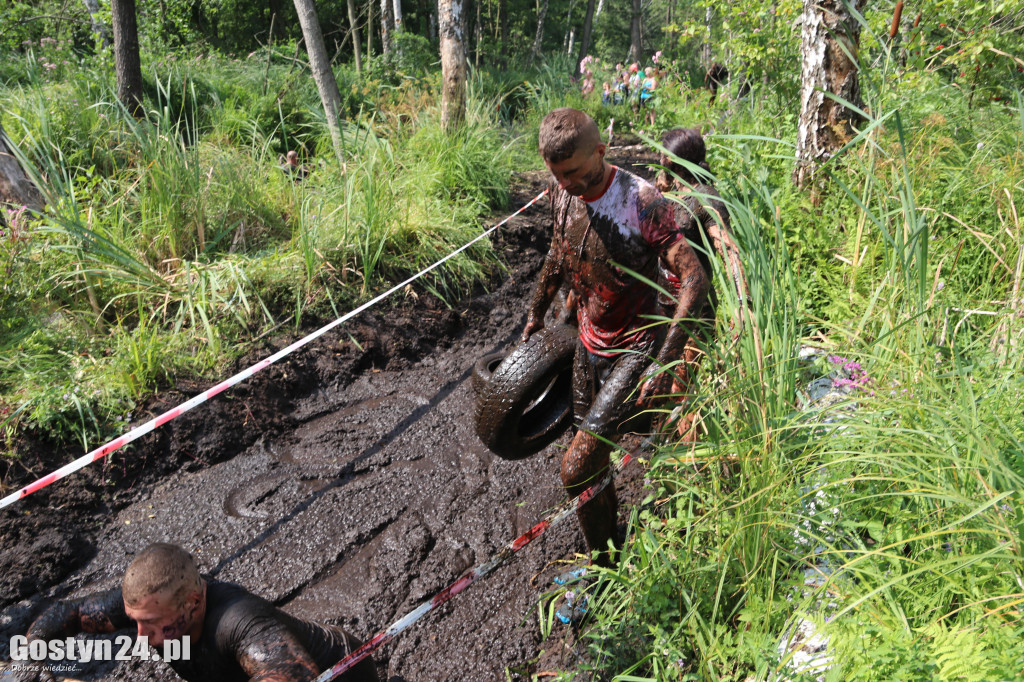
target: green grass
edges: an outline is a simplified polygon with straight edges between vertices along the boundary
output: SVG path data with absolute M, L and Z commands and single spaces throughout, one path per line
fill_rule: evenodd
M 710 142 L 710 160 L 744 254 L 755 314 L 736 339 L 737 301 L 719 264 L 714 278 L 720 295 L 718 335 L 708 349 L 698 392 L 686 398 L 701 411 L 704 436 L 695 447 L 671 437 L 652 455 L 646 482 L 649 496 L 631 518 L 630 539 L 616 571 L 601 570 L 592 590 L 594 618 L 578 646 L 584 668 L 611 680 L 770 680 L 791 662 L 777 647 L 798 618 L 812 618 L 829 638 L 834 664 L 828 679 L 1009 679 L 1018 676 L 1023 660 L 1021 605 L 1024 601 L 1022 408 L 1020 290 L 1023 246 L 1019 208 L 1024 202 L 1024 121 L 1019 98 L 1012 112 L 968 109 L 955 99 L 939 113 L 915 115 L 885 108 L 831 169 L 832 181 L 817 207 L 790 184 L 792 146 L 787 140 L 773 140 L 771 112 L 739 113 Z M 854 362 L 859 382 L 845 402 L 823 409 L 800 411 L 798 387 Z M 845 359 L 806 365 L 796 360 L 798 347 L 809 342 Z M 803 590 L 804 570 L 819 570 L 825 561 L 832 570 L 823 588 Z M 542 625 L 553 637 L 551 614 L 542 608 Z M 937 103 L 949 93 L 923 93 Z
M 0 348 L 0 402 L 7 411 L 5 427 L 38 429 L 58 442 L 74 439 L 84 448 L 122 427 L 116 419 L 179 374 L 214 376 L 268 330 L 287 323 L 294 330 L 330 318 L 469 241 L 483 229 L 484 215 L 507 205 L 513 139 L 501 135 L 493 100 L 472 100 L 466 128 L 453 138 L 437 132 L 435 106 L 416 85 L 383 90 L 373 116 L 344 121 L 345 165 L 340 166 L 330 150 L 315 90 L 299 86 L 281 69 L 267 87 L 305 96 L 302 100 L 279 99 L 273 112 L 262 106 L 263 66 L 213 57 L 185 64 L 153 63 L 148 116 L 139 122 L 128 115 L 105 80 L 86 70 L 62 80 L 38 74 L 0 91 L 6 133 L 15 140 L 48 197 L 48 211 L 35 219 L 21 217 L 18 238 L 3 240 Z M 450 302 L 487 277 L 497 260 L 485 241 L 449 262 L 421 284 Z M 312 171 L 303 182 L 295 182 L 278 167 L 280 151 L 297 147 Z M 373 83 L 352 83 L 348 91 L 369 92 Z

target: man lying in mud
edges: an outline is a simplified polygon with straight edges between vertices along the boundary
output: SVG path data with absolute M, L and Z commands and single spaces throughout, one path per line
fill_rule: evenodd
M 166 651 L 165 641 L 177 640 L 183 643 L 177 650 L 180 660 L 166 661 L 183 680 L 219 682 L 250 680 L 265 682 L 293 682 L 316 679 L 320 672 L 332 666 L 361 644 L 339 627 L 316 624 L 289 615 L 236 584 L 201 578 L 192 556 L 178 545 L 158 543 L 147 546 L 129 565 L 120 588 L 52 606 L 30 625 L 26 640 L 53 641 L 79 633 L 110 633 L 135 625 L 138 638 L 147 637 L 149 646 Z M 375 664 L 368 657 L 337 679 L 353 682 L 374 682 L 378 679 Z M 45 665 L 24 664 L 16 680 L 53 679 Z
M 628 429 L 627 421 L 671 388 L 672 375 L 658 369 L 681 357 L 689 336 L 688 324 L 654 325 L 649 316 L 662 314 L 656 289 L 624 270 L 630 270 L 653 282 L 658 280 L 659 263 L 678 278 L 681 287 L 673 318 L 687 321 L 705 306 L 710 282 L 697 256 L 677 225 L 672 206 L 651 183 L 608 163 L 596 123 L 584 112 L 568 108 L 551 111 L 542 122 L 539 137 L 540 152 L 555 181 L 549 186 L 554 228 L 551 243 L 529 310 L 523 341 L 542 328 L 544 315 L 564 281 L 576 302 L 579 334 L 573 369 L 574 412 L 579 429 L 561 463 L 561 478 L 571 498 L 604 476 L 610 465 L 611 440 Z M 614 487 L 610 485 L 577 513 L 589 550 L 598 552 L 597 563 L 608 566 L 615 562 L 607 543 L 620 546 L 616 531 L 617 503 Z M 640 386 L 639 398 L 631 395 Z

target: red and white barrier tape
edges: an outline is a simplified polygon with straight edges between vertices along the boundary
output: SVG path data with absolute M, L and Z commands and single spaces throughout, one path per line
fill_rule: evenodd
M 100 459 L 185 413 L 311 342 L 436 268 L 490 234 L 541 199 L 547 193 L 546 189 L 517 211 L 472 240 L 421 271 L 357 308 L 278 352 L 172 409 L 137 427 L 117 438 L 11 494 L 0 500 L 0 510 Z
M 443 604 L 481 578 L 486 576 L 550 527 L 560 522 L 572 512 L 595 497 L 613 480 L 614 474 L 633 460 L 636 453 L 627 453 L 605 477 L 575 498 L 567 501 L 525 533 L 506 545 L 486 562 L 470 570 L 415 609 L 372 638 L 332 667 L 324 671 L 314 682 L 327 682 L 345 672 L 418 621 L 425 615 Z

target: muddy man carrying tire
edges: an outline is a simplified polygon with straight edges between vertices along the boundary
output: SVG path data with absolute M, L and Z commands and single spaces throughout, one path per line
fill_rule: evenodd
M 549 193 L 553 225 L 552 241 L 530 305 L 522 340 L 527 341 L 544 327 L 544 316 L 564 282 L 575 300 L 578 329 L 573 352 L 572 391 L 577 431 L 561 463 L 561 479 L 569 496 L 574 497 L 604 476 L 610 465 L 611 441 L 629 429 L 629 421 L 671 389 L 672 375 L 658 370 L 681 357 L 692 330 L 688 321 L 707 305 L 710 281 L 696 254 L 677 225 L 672 205 L 651 183 L 608 162 L 596 123 L 582 111 L 566 108 L 550 111 L 541 124 L 538 148 L 553 178 Z M 577 512 L 588 547 L 600 565 L 614 565 L 615 558 L 607 545 L 620 546 L 616 531 L 617 502 L 614 487 L 610 485 Z M 662 315 L 657 290 L 627 270 L 651 282 L 658 281 L 659 266 L 674 274 L 681 285 L 672 318 L 678 322 L 670 325 L 653 325 L 650 316 Z M 639 397 L 632 395 L 640 385 Z

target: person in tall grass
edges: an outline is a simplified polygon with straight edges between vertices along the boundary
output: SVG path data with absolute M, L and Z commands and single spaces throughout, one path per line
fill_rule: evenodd
M 290 149 L 284 157 L 279 157 L 279 161 L 281 169 L 287 176 L 296 181 L 304 180 L 311 170 L 308 165 L 299 163 L 297 152 Z
M 179 677 L 190 682 L 224 682 L 254 680 L 270 682 L 295 682 L 312 680 L 360 646 L 358 639 L 336 626 L 322 625 L 293 617 L 234 583 L 202 579 L 191 555 L 178 545 L 154 542 L 137 555 L 127 569 L 121 587 L 79 599 L 54 604 L 33 622 L 26 635 L 27 642 L 62 640 L 80 632 L 111 633 L 131 626 L 158 651 L 177 650 L 178 660 L 166 661 Z M 376 664 L 367 657 L 337 679 L 353 682 L 377 682 Z M 18 681 L 53 679 L 46 662 L 31 662 L 20 666 Z M 173 649 L 164 643 L 175 639 L 179 645 Z M 95 656 L 96 660 L 109 660 L 109 656 Z
M 709 104 L 714 104 L 719 88 L 726 84 L 729 76 L 728 68 L 718 62 L 713 62 L 704 74 L 704 85 L 711 93 Z
M 608 473 L 612 441 L 628 429 L 634 417 L 670 388 L 671 375 L 657 370 L 681 357 L 691 330 L 685 325 L 652 325 L 649 316 L 660 313 L 657 290 L 632 272 L 652 281 L 657 280 L 660 263 L 675 275 L 681 285 L 674 318 L 685 321 L 704 307 L 709 285 L 706 272 L 676 223 L 672 206 L 651 183 L 608 162 L 597 125 L 585 112 L 567 108 L 551 111 L 540 125 L 539 150 L 554 179 L 549 188 L 553 222 L 552 242 L 537 284 L 522 337 L 524 341 L 544 326 L 544 316 L 563 283 L 567 283 L 575 300 L 579 335 L 573 369 L 574 411 L 579 429 L 562 460 L 561 477 L 568 494 L 574 497 Z M 615 563 L 609 544 L 620 546 L 616 531 L 617 503 L 614 487 L 610 485 L 576 512 L 588 546 L 602 566 Z
M 661 171 L 655 181 L 656 187 L 663 192 L 676 191 L 681 197 L 675 206 L 675 218 L 687 240 L 698 247 L 696 251 L 702 267 L 710 282 L 712 274 L 710 255 L 702 246 L 706 244 L 719 254 L 735 287 L 741 307 L 746 304 L 749 289 L 738 246 L 731 233 L 728 209 L 714 186 L 710 184 L 710 167 L 706 160 L 706 146 L 699 128 L 668 130 L 662 137 L 662 145 L 667 153 L 660 156 Z M 708 296 L 706 307 L 699 314 L 697 328 L 699 333 L 692 336 L 683 354 L 685 362 L 680 368 L 673 386 L 673 394 L 690 393 L 694 384 L 701 354 L 700 343 L 709 339 L 714 327 L 716 296 Z M 682 416 L 677 427 L 681 436 L 688 440 L 695 439 L 694 421 L 697 415 L 690 413 Z M 675 274 L 666 268 L 662 268 L 661 277 L 674 297 L 679 297 L 681 284 Z M 670 310 L 675 299 L 662 298 L 662 304 Z M 706 176 L 695 168 L 705 171 Z

